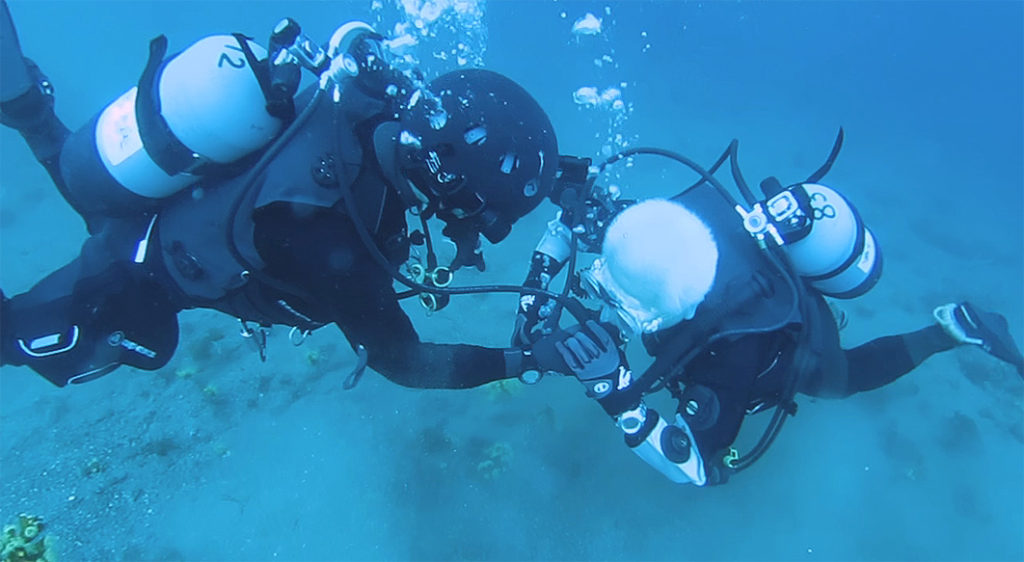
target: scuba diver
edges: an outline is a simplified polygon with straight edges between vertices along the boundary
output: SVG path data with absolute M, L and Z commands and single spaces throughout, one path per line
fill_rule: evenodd
M 484 267 L 479 236 L 496 243 L 552 190 L 558 159 L 556 137 L 546 113 L 522 87 L 500 74 L 480 69 L 446 73 L 426 85 L 417 72 L 400 72 L 391 65 L 380 35 L 364 22 L 345 23 L 322 47 L 304 35 L 296 22 L 286 18 L 273 29 L 267 49 L 241 34 L 210 36 L 169 57 L 164 36 L 151 41 L 149 60 L 137 83 L 74 133 L 55 116 L 53 86 L 33 63 L 23 57 L 6 2 L 2 4 L 1 121 L 21 134 L 69 204 L 83 217 L 90 235 L 77 258 L 21 294 L 2 298 L 0 364 L 28 366 L 57 386 L 92 380 L 124 365 L 152 371 L 167 364 L 178 342 L 177 312 L 189 308 L 211 308 L 235 316 L 264 359 L 266 331 L 273 324 L 290 326 L 293 344 L 327 323 L 336 323 L 360 358 L 344 385 L 351 389 L 367 364 L 397 384 L 422 388 L 465 388 L 519 375 L 529 350 L 422 342 L 398 301 L 412 295 L 436 310 L 453 294 L 491 290 L 448 287 L 460 266 Z M 437 264 L 427 221 L 434 216 L 444 222 L 442 233 L 458 247 L 451 265 Z M 415 245 L 426 245 L 426 261 L 407 263 Z M 302 73 L 311 72 L 315 82 L 300 92 Z M 423 228 L 409 232 L 407 210 Z M 399 294 L 392 285 L 396 279 L 410 289 Z
M 536 247 L 524 287 L 546 288 L 566 263 L 570 264 L 564 292 L 595 304 L 594 319 L 565 330 L 557 326 L 561 303 L 529 292 L 521 296 L 513 336 L 513 344 L 535 343 L 533 357 L 541 370 L 575 375 L 624 432 L 627 446 L 672 481 L 700 486 L 721 484 L 762 456 L 788 416 L 796 413 L 795 393 L 836 399 L 883 387 L 906 374 L 934 354 L 962 345 L 974 345 L 1010 364 L 1024 377 L 1024 361 L 1004 317 L 966 302 L 941 305 L 934 309 L 935 323 L 911 333 L 882 337 L 848 350 L 840 348 L 839 332 L 845 319 L 824 298 L 850 299 L 864 294 L 878 282 L 883 264 L 878 244 L 851 203 L 837 191 L 819 183 L 837 157 L 844 136 L 841 128 L 827 162 L 806 180 L 787 186 L 772 176 L 761 183 L 764 199 L 753 196 L 737 165 L 735 139 L 712 167 L 706 170 L 684 156 L 661 149 L 636 148 L 612 157 L 597 169 L 588 160 L 564 161 L 567 178 L 552 196 L 563 207 Z M 613 162 L 642 154 L 666 155 L 699 173 L 701 180 L 671 199 L 622 200 L 617 190 L 593 184 L 597 175 Z M 775 407 L 775 412 L 759 442 L 743 456 L 732 446 L 746 416 Z M 633 375 L 618 345 L 639 336 L 653 362 L 641 376 Z M 679 405 L 674 416 L 667 419 L 645 405 L 644 396 L 666 388 Z M 745 204 L 738 203 L 713 174 L 728 159 Z M 576 250 L 600 254 L 589 267 L 575 272 Z

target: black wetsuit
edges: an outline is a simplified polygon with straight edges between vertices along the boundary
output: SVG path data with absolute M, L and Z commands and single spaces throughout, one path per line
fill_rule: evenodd
M 341 104 L 325 101 L 253 182 L 241 170 L 224 179 L 203 181 L 201 190 L 186 189 L 156 206 L 136 213 L 107 214 L 102 197 L 120 189 L 108 176 L 96 185 L 66 189 L 70 179 L 105 174 L 96 162 L 90 130 L 70 135 L 54 114 L 50 94 L 36 88 L 4 106 L 4 123 L 21 131 L 68 201 L 86 220 L 91 234 L 78 257 L 23 294 L 4 299 L 0 329 L 0 364 L 27 365 L 58 386 L 92 379 L 125 364 L 152 370 L 166 365 L 178 343 L 177 311 L 187 308 L 214 308 L 257 324 L 281 323 L 306 329 L 336 323 L 352 345 L 366 348 L 369 366 L 399 384 L 412 387 L 467 388 L 518 374 L 505 372 L 506 350 L 468 345 L 423 343 L 397 301 L 391 275 L 373 257 L 357 235 L 345 204 L 341 182 L 359 183 L 356 199 L 367 193 L 381 204 L 369 214 L 371 233 L 393 265 L 406 261 L 410 253 L 405 221 L 406 209 L 387 179 L 396 173 L 379 169 L 372 127 L 396 116 L 382 92 L 371 92 L 360 83 L 358 90 L 345 90 Z M 332 161 L 332 184 L 315 175 L 318 160 Z M 149 248 L 140 260 L 139 240 L 149 241 Z M 313 87 L 296 101 L 311 100 Z M 259 271 L 247 266 L 262 260 Z M 231 211 L 230 201 L 244 202 Z M 75 173 L 87 164 L 89 174 Z M 220 246 L 234 244 L 231 252 Z
M 391 276 L 376 263 L 359 240 L 352 224 L 344 213 L 320 211 L 304 217 L 283 205 L 262 210 L 256 217 L 256 247 L 267 262 L 267 273 L 286 282 L 298 284 L 314 295 L 320 317 L 336 324 L 351 342 L 367 347 L 370 366 L 394 382 L 404 386 L 428 388 L 464 388 L 476 386 L 505 377 L 502 350 L 468 345 L 422 343 L 409 319 L 398 303 Z M 392 218 L 404 220 L 404 207 L 396 208 Z
M 713 344 L 690 363 L 687 369 L 690 384 L 704 386 L 714 394 L 718 411 L 717 419 L 707 425 L 688 419 L 702 455 L 705 459 L 733 444 L 747 412 L 774 405 L 783 389 L 795 346 L 794 340 L 779 331 L 743 336 L 733 340 L 721 340 Z M 814 367 L 797 385 L 798 393 L 821 398 L 839 398 L 882 387 L 908 373 L 932 354 L 954 348 L 955 344 L 939 325 L 934 325 L 906 334 L 882 337 L 848 350 L 840 346 L 838 327 L 824 299 L 815 294 L 816 305 L 812 309 L 818 317 L 815 323 L 818 328 L 808 342 L 816 358 Z
M 313 209 L 305 213 L 284 202 L 261 209 L 255 215 L 255 246 L 266 263 L 265 274 L 303 289 L 313 305 L 302 310 L 321 323 L 335 323 L 354 346 L 362 344 L 367 350 L 369 365 L 398 384 L 414 387 L 445 388 L 472 387 L 506 377 L 502 350 L 466 345 L 447 345 L 422 342 L 397 300 L 391 276 L 373 260 L 357 236 L 346 214 L 334 209 Z M 139 368 L 157 368 L 166 362 L 177 341 L 177 333 L 144 333 L 151 330 L 176 331 L 176 322 L 158 319 L 195 305 L 168 284 L 163 264 L 141 267 L 129 260 L 147 220 L 110 220 L 84 244 L 80 257 L 29 290 L 4 302 L 1 362 L 36 367 L 38 360 L 25 356 L 15 341 L 75 323 L 81 331 L 81 345 L 107 346 L 102 341 L 111 330 L 142 322 L 131 319 L 135 313 L 150 316 L 136 331 L 135 338 L 162 354 L 163 362 L 131 362 Z M 44 376 L 62 386 L 67 379 L 113 358 L 109 353 L 89 353 L 73 359 L 69 354 L 63 381 L 58 367 L 45 369 Z M 393 203 L 387 208 L 390 221 L 404 221 L 404 207 Z M 278 296 L 272 287 L 259 287 L 269 301 Z
M 720 469 L 722 455 L 734 442 L 747 415 L 780 405 L 791 412 L 790 392 L 836 399 L 883 386 L 906 374 L 932 354 L 955 347 L 955 343 L 938 324 L 907 334 L 883 337 L 846 351 L 841 347 L 837 322 L 825 298 L 788 270 L 783 261 L 760 249 L 735 214 L 735 203 L 704 182 L 675 197 L 708 224 L 720 251 L 714 285 L 691 319 L 643 337 L 645 349 L 655 360 L 647 370 L 623 386 L 615 373 L 605 378 L 613 390 L 598 398 L 599 403 L 613 418 L 636 409 L 645 395 L 664 383 L 679 403 L 679 412 L 692 432 L 711 484 L 722 483 L 730 471 Z M 539 251 L 534 253 L 526 285 L 544 288 L 566 263 Z M 538 319 L 546 301 L 537 299 L 520 306 L 520 314 Z M 596 245 L 583 245 L 587 251 L 601 251 Z

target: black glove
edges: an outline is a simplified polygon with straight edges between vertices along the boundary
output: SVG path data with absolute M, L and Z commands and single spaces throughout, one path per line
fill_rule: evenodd
M 555 348 L 573 374 L 582 381 L 587 381 L 604 377 L 617 371 L 622 362 L 621 355 L 611 335 L 595 321 L 589 319 L 586 323 L 586 329 L 593 333 L 593 338 L 585 332 L 581 330 L 570 337 L 555 343 Z
M 618 400 L 603 400 L 628 388 L 632 381 L 631 375 L 624 357 L 618 348 L 612 336 L 603 326 L 589 319 L 584 327 L 576 326 L 568 330 L 561 330 L 536 342 L 532 348 L 532 357 L 538 369 L 542 371 L 550 371 L 575 375 L 586 387 L 588 396 L 598 399 L 606 409 L 619 407 Z

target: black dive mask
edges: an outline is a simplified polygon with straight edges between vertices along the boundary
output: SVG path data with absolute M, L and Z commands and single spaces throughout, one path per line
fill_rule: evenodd
M 444 169 L 443 159 L 451 154 L 451 146 L 446 144 L 431 149 L 405 146 L 402 171 L 408 180 L 427 197 L 439 213 L 447 211 L 455 218 L 459 219 L 471 217 L 481 212 L 486 205 L 486 201 L 474 190 L 469 188 L 464 175 L 450 172 Z
M 446 144 L 436 149 L 414 149 L 407 154 L 406 165 L 403 169 L 404 176 L 429 198 L 429 203 L 426 208 L 426 216 L 436 215 L 450 225 L 464 239 L 471 230 L 475 235 L 482 234 L 492 243 L 497 243 L 506 237 L 511 229 L 511 225 L 493 210 L 488 207 L 486 198 L 477 190 L 470 186 L 464 175 L 451 173 L 443 169 L 443 159 L 446 155 Z

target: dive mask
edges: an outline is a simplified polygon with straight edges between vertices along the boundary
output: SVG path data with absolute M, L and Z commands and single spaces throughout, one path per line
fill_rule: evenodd
M 462 220 L 477 216 L 486 209 L 486 200 L 475 190 L 470 187 L 464 175 L 450 172 L 444 169 L 443 162 L 445 147 L 441 146 L 433 149 L 405 147 L 405 164 L 402 168 L 402 173 L 413 186 L 427 197 L 431 204 L 430 206 L 439 217 L 446 220 Z
M 581 271 L 579 275 L 579 286 L 588 298 L 599 300 L 601 304 L 601 320 L 615 324 L 626 337 L 634 337 L 640 334 L 654 332 L 666 326 L 665 318 L 656 311 L 645 307 L 621 289 L 609 272 L 604 259 L 599 256 L 590 267 Z

